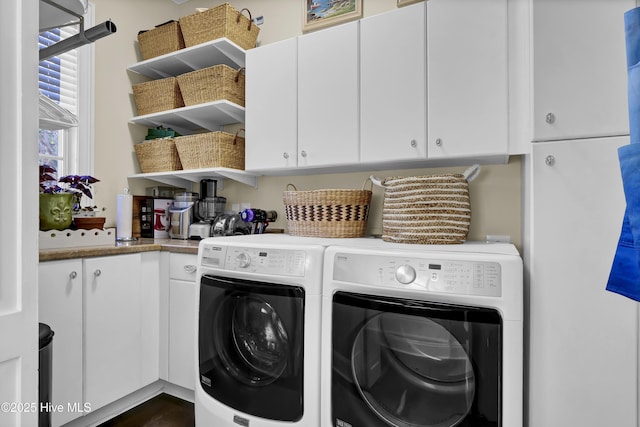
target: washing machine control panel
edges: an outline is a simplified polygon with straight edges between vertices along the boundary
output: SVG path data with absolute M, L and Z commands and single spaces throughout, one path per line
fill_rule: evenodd
M 201 263 L 205 266 L 234 271 L 244 271 L 252 273 L 275 275 L 304 277 L 306 264 L 306 254 L 304 250 L 284 249 L 266 249 L 246 247 L 230 247 L 214 245 L 204 245 L 202 252 L 202 258 Z
M 432 292 L 501 297 L 501 265 L 496 262 L 457 260 L 432 258 L 412 258 L 379 256 L 345 253 L 335 254 L 333 279 L 339 281 L 387 287 L 402 287 L 414 289 L 421 289 Z

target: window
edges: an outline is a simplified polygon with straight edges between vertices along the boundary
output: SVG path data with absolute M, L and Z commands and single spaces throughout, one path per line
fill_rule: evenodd
M 56 168 L 59 176 L 70 174 L 93 174 L 93 136 L 91 130 L 91 124 L 93 120 L 93 46 L 89 44 L 66 52 L 39 63 L 39 93 L 69 112 L 78 121 L 78 126 L 57 130 L 39 129 L 39 162 L 48 164 Z M 43 32 L 39 36 L 39 49 L 48 46 L 78 33 L 79 25 L 72 25 Z M 89 4 L 85 18 L 85 30 L 93 25 L 93 5 Z

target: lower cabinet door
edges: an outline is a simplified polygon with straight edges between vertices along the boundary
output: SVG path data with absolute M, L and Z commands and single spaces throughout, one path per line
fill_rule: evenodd
M 141 262 L 140 253 L 116 256 L 84 259 L 85 312 L 85 399 L 94 411 L 140 388 L 142 381 L 141 363 L 143 363 L 142 337 L 142 304 L 140 268 Z
M 195 336 L 196 314 L 195 300 L 196 284 L 192 282 L 177 280 L 171 280 L 169 294 L 169 381 L 180 386 L 193 390 L 195 386 L 195 349 L 196 345 Z
M 83 382 L 82 347 L 83 343 L 82 312 L 82 260 L 78 259 L 69 260 L 44 262 L 39 264 L 38 307 L 39 322 L 49 325 L 54 333 L 52 344 L 52 370 L 51 374 L 52 388 L 52 407 L 61 409 L 52 412 L 51 417 L 52 426 L 57 427 L 81 416 L 83 407 Z

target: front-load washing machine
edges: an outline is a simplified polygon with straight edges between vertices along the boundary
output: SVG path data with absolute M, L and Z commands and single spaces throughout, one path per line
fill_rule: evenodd
M 202 427 L 248 426 L 253 427 L 296 426 L 314 427 L 320 424 L 320 372 L 321 290 L 324 246 L 303 239 L 272 235 L 207 238 L 199 243 L 197 283 L 198 306 L 195 406 L 196 425 Z
M 523 280 L 521 259 L 513 245 L 499 244 L 466 243 L 462 245 L 432 246 L 379 244 L 374 248 L 330 246 L 325 253 L 323 300 L 322 361 L 322 426 L 347 427 L 474 427 L 485 426 L 521 427 L 523 423 Z

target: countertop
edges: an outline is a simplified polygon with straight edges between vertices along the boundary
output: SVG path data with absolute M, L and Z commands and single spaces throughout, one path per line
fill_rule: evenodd
M 39 251 L 39 262 L 77 258 L 83 258 L 114 255 L 152 251 L 166 251 L 180 253 L 197 254 L 200 240 L 159 239 L 145 238 L 139 238 L 138 240 L 130 242 L 117 242 L 113 245 L 92 246 L 56 249 L 43 249 Z

